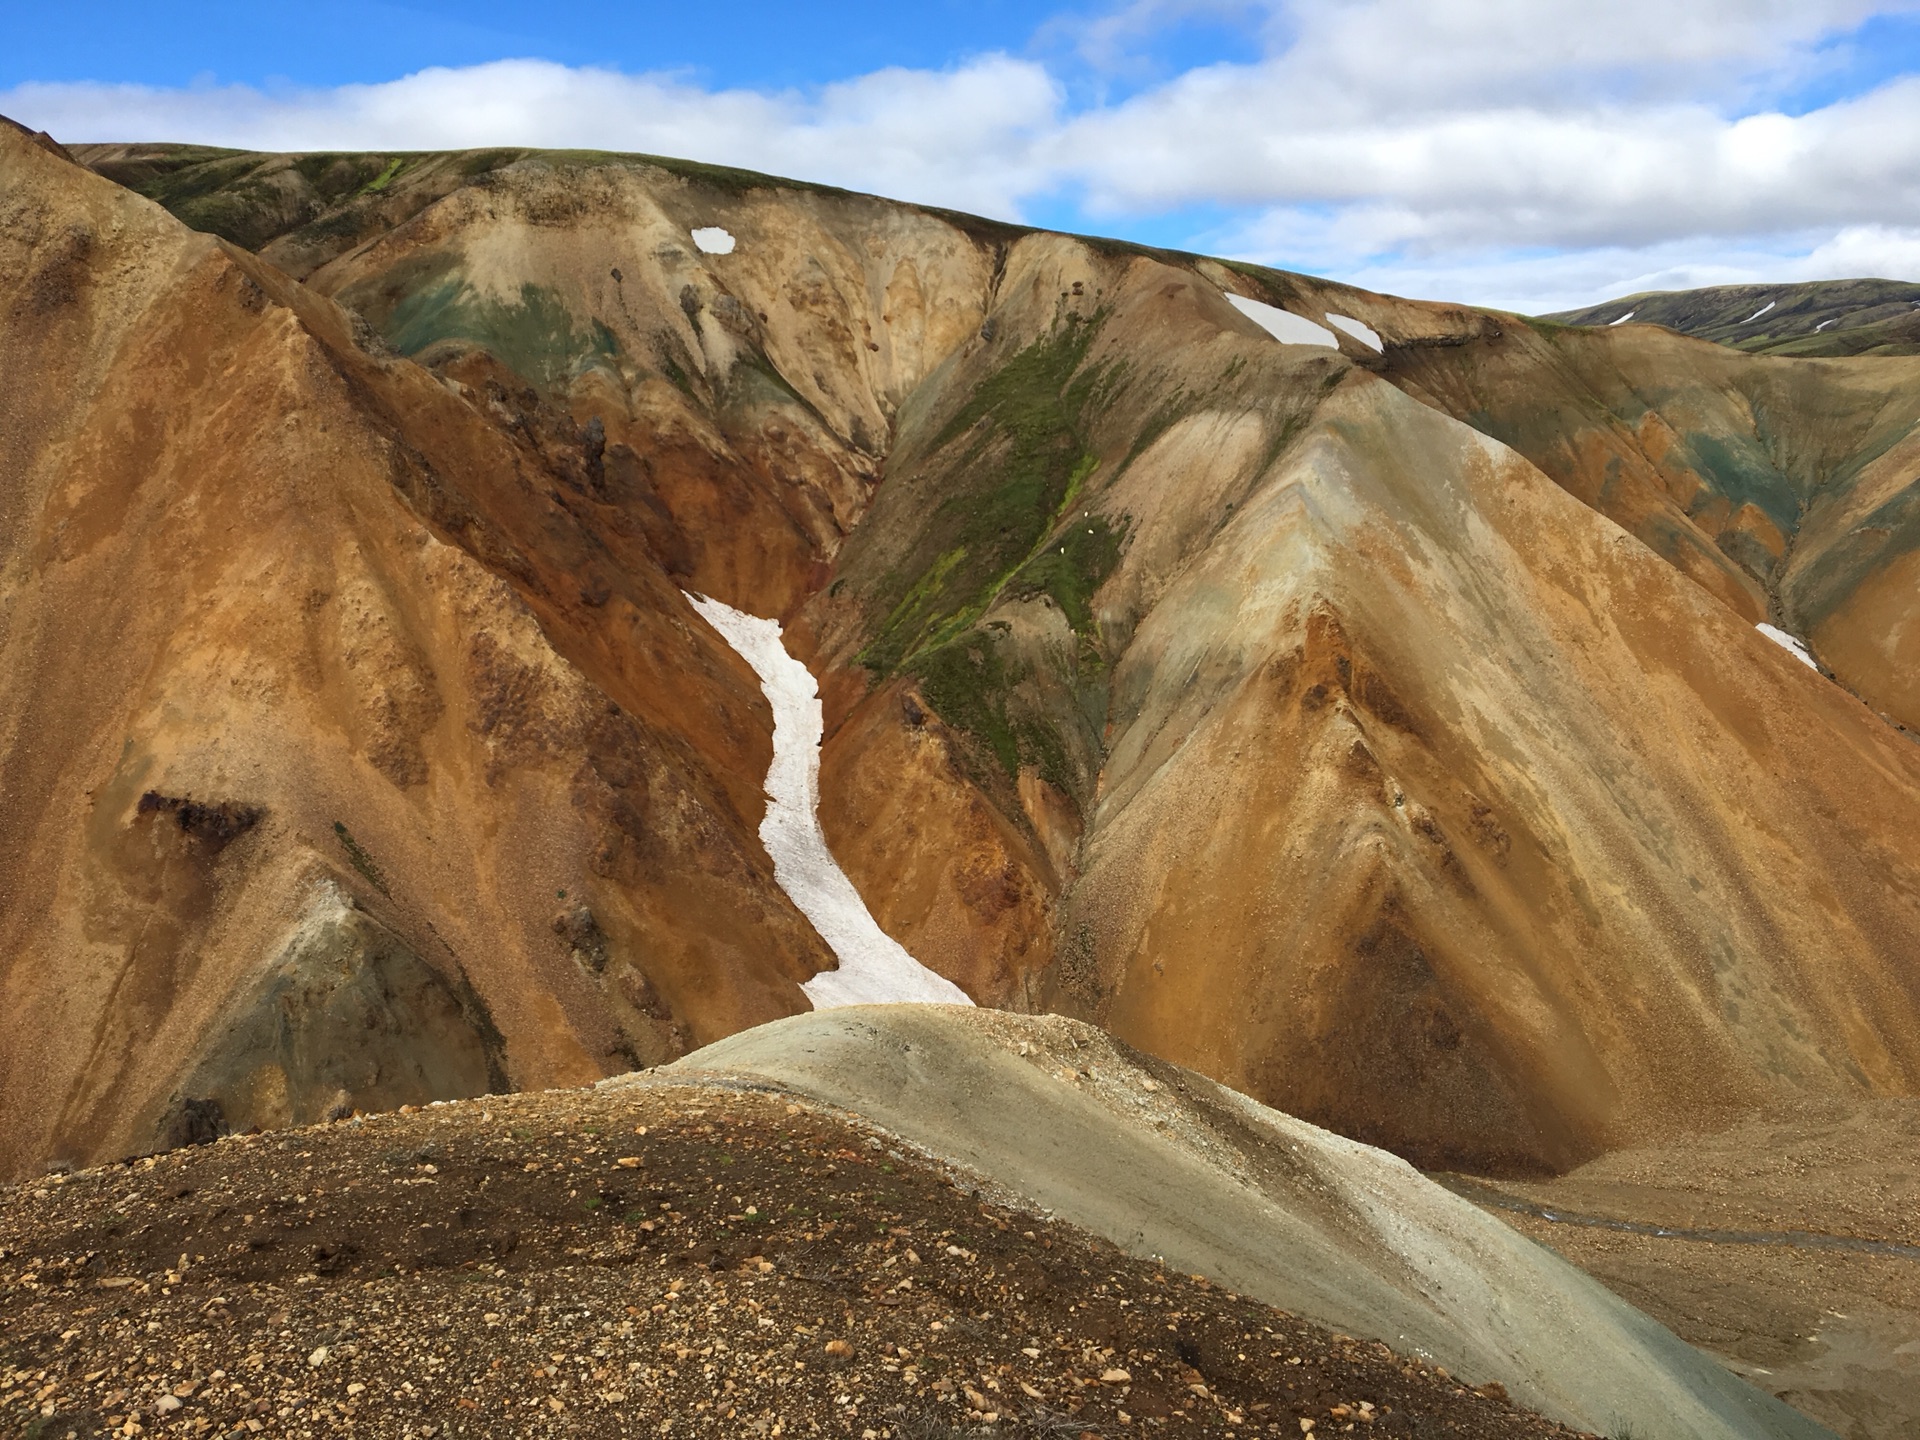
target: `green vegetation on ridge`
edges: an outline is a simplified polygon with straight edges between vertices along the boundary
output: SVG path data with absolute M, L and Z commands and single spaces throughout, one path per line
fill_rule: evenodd
M 1108 518 L 1074 510 L 1100 463 L 1091 443 L 1090 419 L 1108 408 L 1125 373 L 1118 367 L 1088 367 L 1085 360 L 1105 313 L 1088 317 L 1064 313 L 1049 332 L 1018 352 L 979 386 L 935 438 L 932 448 L 944 495 L 906 563 L 887 579 L 878 598 L 892 606 L 860 659 L 875 675 L 912 674 L 943 719 L 977 738 L 1011 777 L 1026 763 L 1064 790 L 1077 790 L 1068 744 L 1039 706 L 1022 703 L 1016 693 L 1031 677 L 1027 665 L 1004 643 L 1004 625 L 980 623 L 997 599 L 1046 596 L 1057 606 L 1080 642 L 1063 678 L 1072 685 L 1084 670 L 1102 670 L 1090 598 L 1118 561 L 1123 534 Z
M 1098 313 L 1090 319 L 1068 314 L 1048 334 L 1019 352 L 980 386 L 934 440 L 947 493 L 903 570 L 886 588 L 894 605 L 860 659 L 873 671 L 890 674 L 918 655 L 939 649 L 970 628 L 1009 584 L 1024 573 L 1033 590 L 1054 594 L 1064 610 L 1086 616 L 1085 600 L 1117 558 L 1117 543 L 1071 546 L 1073 564 L 1034 565 L 1098 463 L 1088 444 L 1087 413 L 1107 402 L 1118 376 L 1113 370 L 1081 368 L 1101 320 Z M 1089 517 L 1086 524 L 1096 538 L 1107 522 Z

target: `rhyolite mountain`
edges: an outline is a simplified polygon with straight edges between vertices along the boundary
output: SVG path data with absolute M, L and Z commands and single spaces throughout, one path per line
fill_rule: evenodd
M 1911 1094 L 1920 1083 L 1920 758 L 1919 599 L 1920 359 L 1756 356 L 1645 325 L 1587 329 L 1372 294 L 1300 275 L 1040 231 L 686 162 L 573 152 L 267 156 L 160 146 L 60 147 L 0 126 L 0 1046 L 0 1170 L 111 1157 L 208 1132 L 430 1098 L 591 1081 L 808 1007 L 799 985 L 834 959 L 779 887 L 758 836 L 772 716 L 749 668 L 691 609 L 685 590 L 781 621 L 827 697 L 820 819 L 882 927 L 983 1005 L 1073 1014 L 1287 1111 L 1432 1165 L 1539 1172 L 1795 1097 Z M 1258 304 L 1324 327 L 1325 344 L 1278 343 Z M 1809 643 L 1818 672 L 1755 628 L 1763 619 Z

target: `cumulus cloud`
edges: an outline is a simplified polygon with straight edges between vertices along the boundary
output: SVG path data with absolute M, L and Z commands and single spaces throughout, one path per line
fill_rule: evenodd
M 421 148 L 505 144 L 594 147 L 683 155 L 1016 218 L 1037 205 L 1078 205 L 1087 226 L 1115 230 L 1194 207 L 1233 219 L 1194 239 L 1196 245 L 1390 288 L 1535 309 L 1586 302 L 1660 278 L 1801 278 L 1817 273 L 1920 273 L 1920 76 L 1807 109 L 1793 99 L 1848 63 L 1852 33 L 1869 18 L 1920 11 L 1920 0 L 1541 0 L 1127 0 L 1078 23 L 1078 63 L 1116 66 L 1166 28 L 1199 18 L 1240 23 L 1258 40 L 1259 59 L 1201 66 L 1117 101 L 1072 105 L 1059 72 L 1033 60 L 992 54 L 946 71 L 888 69 L 804 92 L 708 91 L 671 75 L 632 75 L 525 60 L 423 72 L 390 82 L 318 92 L 37 85 L 0 94 L 0 108 L 68 139 L 171 138 L 258 148 Z
M 0 109 L 70 142 L 162 139 L 266 150 L 451 148 L 517 146 L 607 149 L 679 156 L 877 191 L 898 197 L 1006 215 L 1017 213 L 1020 200 L 1053 182 L 1035 160 L 1036 147 L 1058 129 L 1064 92 L 1041 65 L 990 55 L 948 72 L 885 69 L 809 92 L 706 91 L 669 75 L 634 76 L 537 60 L 508 60 L 461 68 L 433 68 L 387 83 L 272 92 L 241 86 L 174 89 L 98 84 L 28 84 L 0 94 Z

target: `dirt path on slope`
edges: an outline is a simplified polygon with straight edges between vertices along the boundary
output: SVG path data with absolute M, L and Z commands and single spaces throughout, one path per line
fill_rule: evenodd
M 1342 1337 L 1199 1280 L 1123 1254 L 1071 1227 L 981 1200 L 964 1179 L 893 1145 L 889 1136 L 784 1097 L 692 1085 L 499 1097 L 250 1138 L 0 1190 L 0 1432 L 43 1440 L 121 1435 L 627 1436 L 1057 1437 L 1327 1435 L 1542 1440 L 1572 1433 L 1374 1344 Z

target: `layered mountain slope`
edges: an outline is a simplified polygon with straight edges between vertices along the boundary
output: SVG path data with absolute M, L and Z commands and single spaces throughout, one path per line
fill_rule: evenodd
M 656 767 L 597 758 L 591 725 L 541 718 L 512 750 L 453 681 L 494 623 L 439 581 L 396 593 L 438 697 L 414 722 L 425 766 L 382 770 L 378 734 L 213 703 L 180 708 L 179 753 L 272 752 L 278 790 L 242 793 L 214 770 L 132 782 L 107 805 L 43 783 L 34 802 L 64 885 L 87 873 L 78 815 L 113 836 L 138 822 L 141 795 L 299 815 L 334 874 L 426 963 L 453 965 L 423 923 L 445 936 L 478 993 L 579 997 L 536 1071 L 541 1032 L 500 1001 L 510 1081 L 620 1066 L 780 1011 L 827 956 L 775 890 L 753 837 L 769 720 L 746 675 L 672 593 L 681 585 L 784 620 L 829 700 L 821 822 L 888 933 L 983 1004 L 1065 1008 L 1284 1109 L 1430 1163 L 1541 1170 L 1793 1092 L 1910 1092 L 1920 1080 L 1920 760 L 1905 737 L 1757 633 L 1763 569 L 1709 525 L 1652 464 L 1611 466 L 1630 429 L 1599 401 L 1566 412 L 1603 346 L 1687 403 L 1710 440 L 1752 411 L 1787 476 L 1847 474 L 1850 497 L 1897 485 L 1910 363 L 1762 361 L 1651 330 L 1519 332 L 1509 318 L 640 158 L 489 154 L 393 160 L 321 218 L 262 226 L 304 284 L 175 228 L 124 192 L 111 203 L 253 281 L 342 382 L 341 413 L 260 393 L 216 439 L 181 431 L 180 494 L 223 472 L 332 475 L 333 453 L 265 449 L 288 409 L 382 436 L 401 461 L 331 479 L 322 496 L 367 494 L 359 510 L 281 521 L 302 545 L 337 544 L 377 502 L 526 609 L 514 645 L 563 656 L 584 700 Z M 201 556 L 262 547 L 210 527 L 165 550 L 197 567 L 152 617 L 143 655 L 224 605 L 247 607 L 233 653 L 272 648 L 270 619 L 333 585 L 238 588 Z M 20 568 L 11 603 L 52 633 L 79 593 L 140 593 L 154 559 L 130 556 L 74 593 Z M 21 995 L 53 991 L 56 905 L 7 901 Z M 182 944 L 233 968 L 192 990 L 210 1016 L 276 953 L 259 931 Z M 25 686 L 7 763 L 52 765 L 38 693 Z M 133 682 L 106 670 L 75 687 L 115 717 L 153 709 Z M 238 482 L 165 515 L 217 528 L 253 493 Z M 190 428 L 236 380 L 166 391 L 166 414 Z M 68 752 L 106 775 L 128 723 L 102 721 Z M 220 853 L 243 890 L 263 869 L 261 823 Z M 1700 352 L 1779 377 L 1769 410 Z M 516 724 L 536 709 L 513 677 L 483 689 Z M 86 388 L 23 409 L 71 426 Z M 202 1093 L 157 1066 L 131 1094 Z M 399 709 L 399 661 L 359 649 Z M 169 367 L 128 353 L 110 365 L 145 386 Z M 59 472 L 49 439 L 19 451 L 28 474 Z M 332 791 L 305 778 L 310 755 L 342 756 Z M 519 884 L 506 924 L 469 899 Z M 299 157 L 251 158 L 246 175 L 301 173 Z M 194 673 L 164 649 L 140 685 Z M 1663 561 L 1606 516 L 1641 534 L 1673 528 Z M 624 975 L 649 977 L 629 1012 L 615 1004 Z M 8 274 L 46 270 L 47 239 Z M 60 165 L 21 142 L 9 165 Z M 103 205 L 104 182 L 60 180 Z
M 1394 349 L 1389 372 L 1409 392 L 1517 449 L 1580 499 L 1614 520 L 1739 613 L 1768 620 L 1809 642 L 1817 658 L 1868 704 L 1906 728 L 1920 728 L 1920 657 L 1914 618 L 1920 449 L 1920 368 L 1908 359 L 1802 360 L 1755 357 L 1638 325 L 1594 331 L 1504 320 L 1459 330 L 1448 343 Z
M 1423 406 L 1330 350 L 1274 344 L 1228 306 L 1214 283 L 1252 284 L 1220 268 L 1102 257 L 1073 241 L 1036 235 L 1010 251 L 990 341 L 969 342 L 954 403 L 905 416 L 887 479 L 839 566 L 864 611 L 827 596 L 816 607 L 828 651 L 891 674 L 828 748 L 841 776 L 874 768 L 833 751 L 916 757 L 945 751 L 1042 838 L 1064 832 L 1053 930 L 1058 950 L 1040 996 L 1285 1109 L 1416 1157 L 1496 1167 L 1557 1166 L 1632 1133 L 1762 1101 L 1775 1088 L 1909 1087 L 1920 1059 L 1906 1021 L 1920 995 L 1911 937 L 1919 891 L 1906 829 L 1920 768 L 1910 744 L 1510 451 Z M 867 892 L 886 895 L 913 825 L 870 823 L 871 777 L 843 791 L 855 808 L 828 832 Z M 980 529 L 1021 483 L 1036 487 L 1025 531 Z M 1395 308 L 1344 301 L 1394 346 Z M 928 782 L 925 814 L 950 803 Z
M 1658 325 L 1753 353 L 1804 356 L 1905 355 L 1920 353 L 1920 283 L 1860 278 L 1781 285 L 1733 285 L 1674 292 L 1645 292 L 1583 309 L 1547 315 L 1548 320 L 1581 326 L 1612 326 L 1633 322 Z
M 832 959 L 775 884 L 755 834 L 770 720 L 753 675 L 688 607 L 644 542 L 645 510 L 594 467 L 612 467 L 523 423 L 503 423 L 410 362 L 375 358 L 354 341 L 355 318 L 228 245 L 193 234 L 159 209 L 0 129 L 0 367 L 10 376 L 0 459 L 0 1166 L 84 1159 L 219 1126 L 312 1119 L 331 1109 L 590 1078 L 806 1005 L 797 985 Z M 641 524 L 593 522 L 621 500 Z

